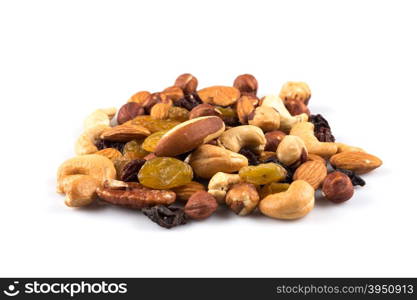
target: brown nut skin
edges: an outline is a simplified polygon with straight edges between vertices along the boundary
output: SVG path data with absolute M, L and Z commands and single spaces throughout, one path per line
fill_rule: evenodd
M 142 106 L 147 114 L 150 114 L 152 108 L 155 104 L 160 103 L 165 103 L 173 105 L 172 104 L 172 100 L 168 98 L 165 94 L 159 92 L 149 95 L 147 98 L 143 103 Z
M 232 186 L 227 193 L 225 201 L 229 208 L 238 215 L 243 216 L 250 214 L 257 206 L 259 202 L 260 198 L 255 186 L 255 185 L 248 183 L 239 183 Z
M 204 185 L 198 182 L 194 181 L 191 182 L 187 184 L 170 189 L 176 193 L 176 199 L 183 202 L 187 202 L 189 199 L 195 192 L 200 191 L 206 191 L 206 189 Z
M 128 102 L 135 102 L 139 104 L 142 104 L 151 94 L 150 92 L 146 91 L 141 91 L 136 93 L 129 98 Z
M 197 78 L 192 75 L 193 74 L 186 73 L 177 77 L 177 78 L 174 85 L 177 87 L 181 88 L 185 94 L 190 94 L 195 93 L 198 85 L 198 81 Z
M 323 181 L 327 174 L 327 167 L 322 162 L 318 161 L 307 161 L 300 165 L 295 171 L 293 176 L 293 180 L 303 180 L 307 182 L 316 190 L 320 187 Z
M 236 104 L 236 109 L 239 120 L 239 121 L 242 125 L 247 124 L 248 124 L 248 119 L 255 109 L 255 105 L 256 101 L 254 104 L 253 98 L 246 96 L 241 96 L 238 100 Z
M 212 215 L 218 208 L 218 204 L 216 200 L 212 195 L 205 191 L 197 191 L 190 197 L 185 206 L 184 209 L 185 214 L 192 219 L 198 219 L 196 220 L 204 219 Z
M 160 157 L 165 156 L 176 156 L 190 151 L 205 143 L 206 143 L 220 136 L 225 129 L 225 124 L 221 118 L 214 116 L 207 116 L 193 119 L 182 123 L 169 130 L 159 141 L 155 149 L 155 155 Z
M 182 89 L 181 88 L 176 86 L 171 86 L 173 87 L 169 87 L 163 90 L 162 93 L 165 97 L 175 102 L 179 100 L 184 97 L 184 93 Z
M 117 120 L 118 124 L 122 124 L 133 119 L 138 116 L 141 115 L 145 114 L 145 111 L 141 104 L 134 102 L 129 102 L 122 106 L 119 111 L 117 116 Z
M 311 92 L 309 86 L 304 82 L 286 82 L 282 87 L 282 88 L 279 95 L 281 99 L 285 102 L 288 100 L 298 100 L 302 102 L 306 105 L 308 105 L 311 96 Z
M 267 142 L 265 146 L 265 151 L 271 151 L 276 152 L 277 148 L 279 144 L 286 135 L 283 131 L 276 130 L 278 131 L 272 131 L 265 134 L 265 139 L 266 137 Z
M 258 82 L 256 78 L 253 75 L 249 74 L 243 74 L 241 75 L 240 75 L 234 80 L 233 87 L 237 88 L 241 93 L 241 95 L 251 95 L 256 96 L 256 95 L 258 88 Z
M 291 115 L 294 116 L 299 115 L 303 113 L 308 114 L 306 115 L 310 116 L 310 111 L 307 106 L 306 104 L 305 104 L 301 101 L 293 99 L 288 99 L 290 100 L 285 101 L 285 106 Z
M 192 109 L 189 115 L 189 120 L 194 119 L 198 117 L 207 116 L 219 116 L 221 115 L 220 111 L 216 109 L 213 105 L 207 104 L 202 104 L 198 105 Z
M 354 193 L 354 189 L 351 181 L 349 177 L 343 173 L 339 172 L 338 170 L 327 175 L 324 180 L 322 186 L 322 194 L 326 199 L 335 203 L 340 203 L 344 202 L 348 200 L 352 197 Z

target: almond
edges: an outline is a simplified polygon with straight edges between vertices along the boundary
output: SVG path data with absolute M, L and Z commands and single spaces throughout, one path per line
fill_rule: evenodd
M 95 153 L 95 154 L 100 155 L 101 155 L 108 158 L 109 159 L 113 162 L 117 159 L 122 157 L 122 153 L 116 149 L 114 148 L 105 148 Z
M 144 127 L 139 125 L 127 124 L 116 126 L 108 129 L 103 132 L 101 136 L 102 139 L 107 140 L 118 142 L 127 142 L 136 139 L 140 139 L 150 135 L 152 133 L 148 129 Z
M 176 194 L 176 199 L 182 201 L 186 202 L 192 195 L 198 191 L 206 191 L 204 185 L 194 181 L 182 186 L 176 187 L 172 189 Z
M 317 161 L 307 161 L 299 166 L 295 172 L 293 178 L 295 180 L 303 180 L 309 183 L 314 189 L 318 189 L 327 175 L 327 169 L 325 165 L 321 162 Z
M 348 152 L 343 152 L 333 155 L 330 160 L 331 165 L 336 168 L 345 169 L 352 171 L 358 174 L 362 174 L 367 173 L 381 166 L 383 162 L 377 157 L 373 155 L 364 152 L 354 151 Z
M 315 154 L 309 153 L 307 157 L 307 160 L 310 161 L 317 161 L 325 165 L 327 165 L 327 161 L 323 158 L 320 156 Z
M 236 108 L 238 117 L 241 124 L 248 124 L 248 118 L 250 114 L 254 111 L 255 107 L 252 100 L 247 96 L 243 96 L 238 99 Z
M 213 86 L 211 87 L 205 88 L 199 91 L 198 90 L 198 95 L 204 103 L 212 104 L 222 106 L 228 106 L 233 104 L 237 101 L 240 96 L 239 90 L 233 87 L 223 86 Z

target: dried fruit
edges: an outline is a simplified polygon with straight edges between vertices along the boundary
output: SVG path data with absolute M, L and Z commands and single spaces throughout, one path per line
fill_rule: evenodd
M 180 124 L 180 122 L 171 120 L 158 120 L 154 119 L 150 116 L 138 116 L 130 122 L 134 125 L 138 125 L 142 126 L 146 128 L 152 133 L 165 130 L 168 130 L 174 127 L 179 124 Z
M 265 164 L 261 164 L 257 166 L 248 166 L 243 168 L 239 170 L 239 175 L 243 181 L 254 184 L 259 185 L 267 184 L 268 183 L 277 181 L 281 181 L 285 179 L 287 175 L 286 169 L 279 165 L 272 163 L 267 163 Z
M 187 184 L 192 181 L 193 175 L 193 171 L 191 166 L 177 159 L 168 157 L 158 157 L 153 159 L 149 160 L 143 165 L 138 174 L 139 182 L 145 186 L 156 189 L 168 189 Z
M 311 115 L 309 118 L 309 122 L 313 123 L 314 125 L 314 134 L 319 141 L 322 142 L 335 142 L 335 138 L 332 134 L 331 129 L 328 122 L 321 114 L 316 114 L 318 115 Z
M 157 144 L 162 137 L 168 130 L 164 130 L 164 131 L 155 132 L 146 138 L 143 143 L 142 146 L 143 149 L 149 152 L 154 152 Z
M 277 155 L 269 157 L 262 162 L 264 163 L 274 163 L 286 169 L 287 173 L 287 174 L 286 178 L 281 182 L 290 183 L 293 181 L 293 173 L 294 173 L 292 168 L 281 164 L 278 160 Z
M 263 186 L 260 191 L 260 198 L 262 199 L 269 195 L 277 193 L 284 192 L 289 189 L 290 184 L 286 183 L 279 183 L 273 182 Z
M 187 109 L 181 107 L 171 106 L 170 107 L 168 113 L 168 119 L 171 120 L 182 122 L 188 121 L 190 113 Z
M 124 149 L 126 143 L 122 142 L 116 142 L 107 140 L 99 139 L 95 144 L 99 151 L 100 150 L 101 150 L 109 148 L 113 148 L 123 153 L 123 149 Z
M 119 177 L 121 181 L 128 182 L 137 182 L 138 180 L 138 173 L 140 169 L 144 164 L 146 161 L 143 159 L 136 159 L 124 164 L 120 171 Z
M 248 160 L 249 165 L 259 165 L 260 162 L 258 157 L 251 149 L 247 148 L 242 148 L 239 152 L 239 154 L 241 154 L 245 156 Z
M 366 182 L 359 176 L 354 172 L 349 170 L 338 168 L 340 169 L 335 169 L 335 171 L 339 171 L 339 172 L 343 173 L 349 177 L 351 181 L 353 186 L 365 186 Z
M 195 107 L 203 103 L 197 93 L 191 93 L 189 94 L 185 94 L 184 98 L 180 99 L 179 100 L 174 102 L 174 106 L 176 106 L 184 108 L 190 111 Z
M 216 199 L 212 195 L 205 191 L 197 191 L 190 197 L 187 203 L 184 208 L 185 214 L 192 219 L 196 219 L 199 220 L 204 219 L 210 216 L 217 210 L 218 206 Z
M 227 126 L 237 126 L 239 125 L 239 121 L 238 116 L 236 111 L 230 107 L 216 107 L 216 110 L 220 112 L 220 116 Z
M 142 209 L 143 214 L 153 221 L 162 227 L 169 229 L 176 226 L 186 224 L 187 219 L 183 209 L 178 207 L 170 206 L 169 207 L 162 205 L 158 205 L 156 206 Z
M 131 160 L 137 159 L 141 159 L 148 155 L 149 153 L 148 151 L 144 150 L 142 146 L 143 144 L 143 140 L 133 140 L 125 144 L 122 152 L 124 157 Z

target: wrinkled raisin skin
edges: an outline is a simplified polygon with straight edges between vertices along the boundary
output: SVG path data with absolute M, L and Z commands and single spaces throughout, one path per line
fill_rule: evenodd
M 177 101 L 174 102 L 174 106 L 176 106 L 184 108 L 190 111 L 195 107 L 203 103 L 202 101 L 196 92 L 194 93 L 186 94 L 185 96 Z
M 124 181 L 125 182 L 138 182 L 138 178 L 137 176 L 140 169 L 146 161 L 147 160 L 141 159 L 136 159 L 138 160 L 133 160 L 128 163 L 122 168 L 120 176 L 120 180 Z
M 252 151 L 251 150 L 246 148 L 242 148 L 239 152 L 239 154 L 241 154 L 245 156 L 248 159 L 249 165 L 259 165 L 260 163 L 258 156 Z
M 99 151 L 107 148 L 112 148 L 116 149 L 122 153 L 125 145 L 125 143 L 121 142 L 114 142 L 106 140 L 100 139 L 95 144 Z
M 339 171 L 339 172 L 343 173 L 349 177 L 351 181 L 353 186 L 365 186 L 366 182 L 359 176 L 352 171 L 343 169 L 335 169 L 335 171 Z
M 317 139 L 322 142 L 335 142 L 335 138 L 332 134 L 331 129 L 328 122 L 321 114 L 316 114 L 318 115 L 311 115 L 309 118 L 309 122 L 313 123 L 314 125 L 314 132 Z
M 156 206 L 142 209 L 143 214 L 148 217 L 148 218 L 162 227 L 169 229 L 176 226 L 186 224 L 187 218 L 182 208 L 171 206 L 158 205 Z

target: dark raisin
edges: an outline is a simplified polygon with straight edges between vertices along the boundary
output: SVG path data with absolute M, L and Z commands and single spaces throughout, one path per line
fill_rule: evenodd
M 144 164 L 147 161 L 143 159 L 136 159 L 138 160 L 133 160 L 126 164 L 122 169 L 120 173 L 120 180 L 124 181 L 125 182 L 138 182 L 138 173 L 140 169 Z
M 363 179 L 352 171 L 344 169 L 335 169 L 335 171 L 339 171 L 339 172 L 343 173 L 349 177 L 351 181 L 353 186 L 364 186 L 366 183 Z
M 318 115 L 311 115 L 309 118 L 309 122 L 313 123 L 314 125 L 314 131 L 315 135 L 319 141 L 324 142 L 334 142 L 335 140 L 334 136 L 332 134 L 331 129 L 328 122 L 321 114 L 316 114 Z
M 248 159 L 249 165 L 259 165 L 260 163 L 258 156 L 252 151 L 250 149 L 246 148 L 243 148 L 238 152 L 243 155 Z
M 112 148 L 116 149 L 121 152 L 123 152 L 123 149 L 126 143 L 122 142 L 114 142 L 106 140 L 100 139 L 95 144 L 99 151 L 107 148 Z
M 147 216 L 151 220 L 161 226 L 165 228 L 169 229 L 176 226 L 186 224 L 187 219 L 183 208 L 180 208 L 172 206 L 157 205 L 157 206 L 150 207 L 142 209 L 143 214 Z
M 195 107 L 203 103 L 197 93 L 190 93 L 192 94 L 187 94 L 182 98 L 174 102 L 174 106 L 176 106 L 184 108 L 190 111 Z

